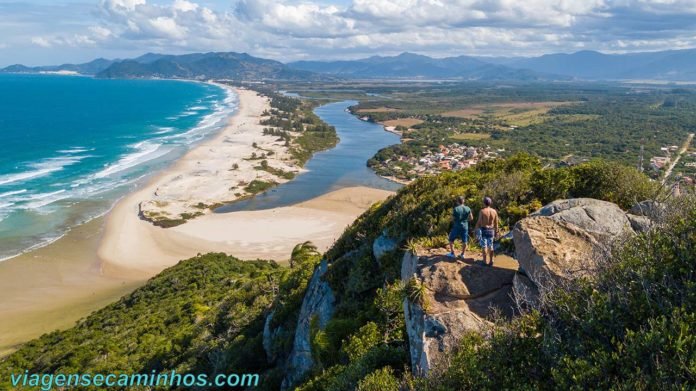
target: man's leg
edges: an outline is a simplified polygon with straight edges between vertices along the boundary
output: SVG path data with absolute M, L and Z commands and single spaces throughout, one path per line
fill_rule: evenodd
M 451 241 L 450 239 L 449 243 L 450 253 L 453 254 L 454 254 L 454 241 Z
M 493 265 L 494 259 L 494 250 L 492 246 L 488 249 L 489 253 L 490 264 Z

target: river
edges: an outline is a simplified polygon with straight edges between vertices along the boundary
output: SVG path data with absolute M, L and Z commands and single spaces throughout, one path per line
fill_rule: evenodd
M 291 181 L 280 185 L 249 199 L 232 203 L 219 208 L 214 212 L 221 213 L 245 210 L 260 210 L 286 206 L 309 200 L 335 190 L 347 187 L 361 186 L 396 191 L 402 186 L 380 177 L 367 167 L 366 163 L 379 149 L 401 142 L 397 135 L 385 131 L 381 125 L 360 120 L 345 109 L 358 103 L 354 101 L 343 101 L 317 107 L 314 111 L 323 121 L 335 127 L 340 140 L 337 146 L 329 150 L 316 153 L 307 163 L 305 167 L 306 171 Z

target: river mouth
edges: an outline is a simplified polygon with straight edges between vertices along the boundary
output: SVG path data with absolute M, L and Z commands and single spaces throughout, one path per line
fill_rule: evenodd
M 305 166 L 306 171 L 299 175 L 294 179 L 250 198 L 228 204 L 216 209 L 215 213 L 269 209 L 296 204 L 342 188 L 360 186 L 395 191 L 403 186 L 378 176 L 367 165 L 367 160 L 382 148 L 401 142 L 399 136 L 385 131 L 381 125 L 359 119 L 346 110 L 350 106 L 359 103 L 355 101 L 343 101 L 319 106 L 313 111 L 326 123 L 335 127 L 340 140 L 336 147 L 316 153 Z

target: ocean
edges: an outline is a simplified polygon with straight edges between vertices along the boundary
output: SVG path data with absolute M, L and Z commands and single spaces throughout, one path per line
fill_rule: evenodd
M 105 213 L 119 197 L 133 189 L 139 181 L 181 156 L 197 142 L 219 130 L 236 108 L 236 96 L 215 85 L 191 82 L 164 80 L 106 80 L 74 76 L 0 74 L 0 261 L 56 240 L 73 227 Z

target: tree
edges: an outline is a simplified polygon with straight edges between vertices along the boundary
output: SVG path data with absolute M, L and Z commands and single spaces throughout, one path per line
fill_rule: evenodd
M 306 242 L 298 244 L 293 248 L 290 259 L 290 267 L 292 268 L 316 257 L 320 255 L 316 246 L 310 241 L 306 241 Z

